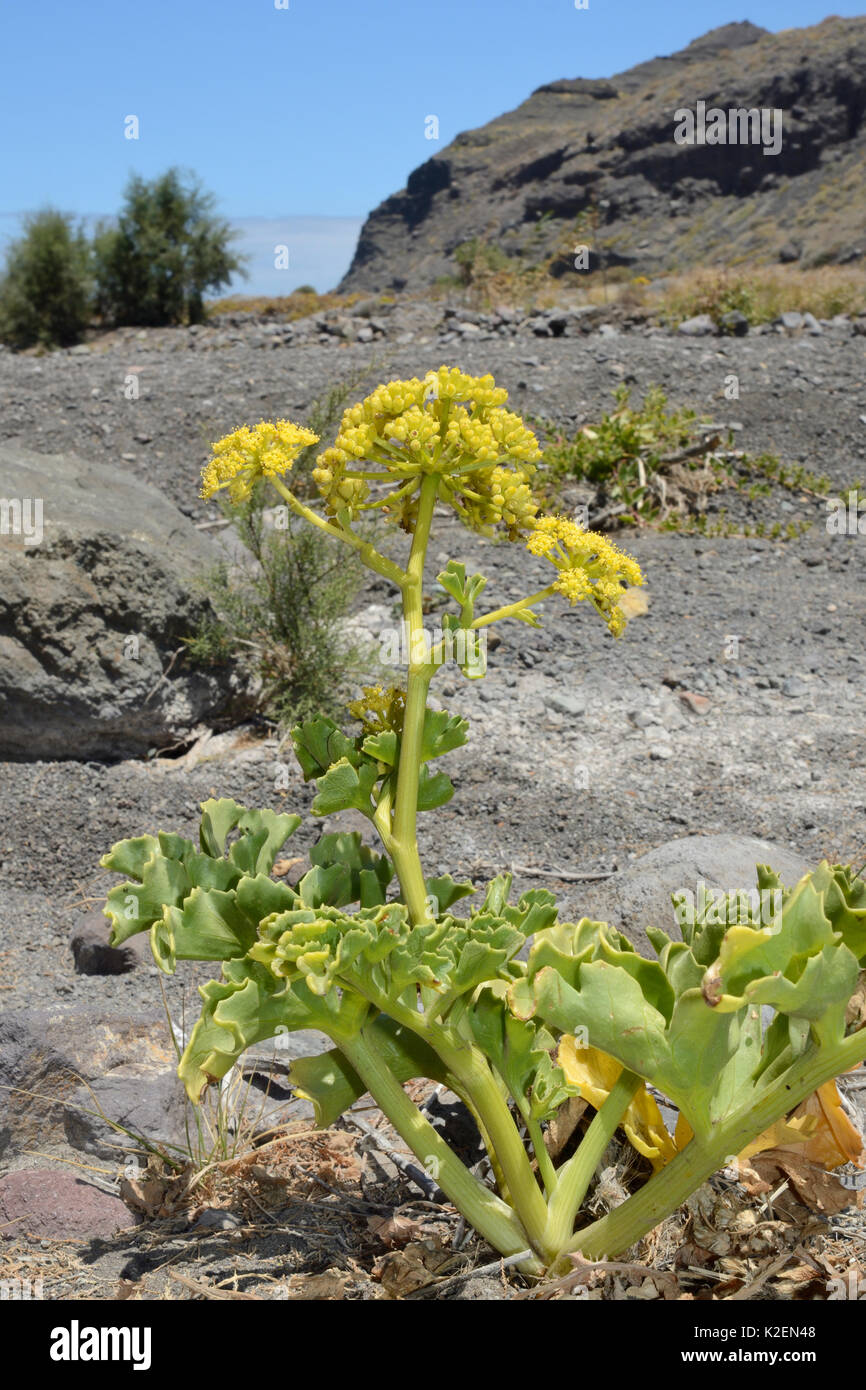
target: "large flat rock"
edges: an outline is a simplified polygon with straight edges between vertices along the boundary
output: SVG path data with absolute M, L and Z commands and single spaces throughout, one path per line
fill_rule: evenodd
M 210 543 L 159 490 L 111 466 L 87 462 L 72 454 L 40 455 L 12 445 L 0 447 L 0 702 L 0 759 L 111 758 L 135 755 L 179 743 L 200 723 L 214 721 L 238 699 L 231 671 L 194 668 L 186 658 L 184 644 L 208 610 L 208 599 L 194 585 L 217 558 Z

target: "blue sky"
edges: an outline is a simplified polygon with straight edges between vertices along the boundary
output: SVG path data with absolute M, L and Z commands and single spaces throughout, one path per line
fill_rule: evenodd
M 241 246 L 253 256 L 246 292 L 280 293 L 308 280 L 322 290 L 333 285 L 348 265 L 363 216 L 385 197 L 403 186 L 410 171 L 465 131 L 520 103 L 537 85 L 561 77 L 609 75 L 650 57 L 674 51 L 714 26 L 744 17 L 771 30 L 815 24 L 829 13 L 848 16 L 862 12 L 862 4 L 833 0 L 751 0 L 743 13 L 727 0 L 667 0 L 589 0 L 589 9 L 576 10 L 574 0 L 134 0 L 0 0 L 0 48 L 5 58 L 0 96 L 0 244 L 17 230 L 19 214 L 49 204 L 88 218 L 116 211 L 130 171 L 151 178 L 173 164 L 194 170 L 217 198 L 220 211 L 241 231 Z M 274 270 L 274 245 L 289 245 L 289 270 Z M 425 117 L 438 116 L 440 140 L 425 139 Z M 138 116 L 139 139 L 125 139 L 124 120 Z

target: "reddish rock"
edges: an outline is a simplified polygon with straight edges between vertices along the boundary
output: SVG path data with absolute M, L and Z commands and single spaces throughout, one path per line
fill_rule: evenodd
M 711 706 L 711 702 L 709 698 L 694 692 L 683 690 L 677 692 L 680 699 L 695 713 L 701 715 L 706 714 Z
M 107 1193 L 76 1176 L 74 1172 L 44 1168 L 15 1171 L 0 1178 L 0 1236 L 11 1239 L 28 1235 L 36 1238 L 79 1239 L 111 1236 L 117 1231 L 135 1224 L 138 1220 L 119 1198 Z

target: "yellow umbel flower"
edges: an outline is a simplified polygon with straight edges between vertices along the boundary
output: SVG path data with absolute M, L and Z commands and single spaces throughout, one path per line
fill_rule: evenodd
M 409 532 L 414 529 L 421 479 L 430 474 L 439 478 L 439 496 L 471 527 L 482 532 L 503 524 L 512 540 L 531 528 L 539 507 L 528 486 L 541 451 L 536 438 L 519 417 L 503 408 L 508 392 L 496 386 L 492 376 L 473 377 L 445 365 L 422 380 L 416 378 L 379 385 L 365 400 L 345 411 L 334 448 L 320 455 L 313 476 L 332 516 L 344 508 L 379 507 Z M 393 481 L 393 490 L 376 502 L 366 502 L 368 482 Z
M 213 456 L 203 469 L 201 496 L 208 499 L 223 487 L 227 488 L 232 502 L 239 502 L 249 496 L 253 483 L 260 477 L 275 478 L 290 470 L 299 453 L 304 449 L 319 442 L 319 437 L 311 431 L 284 419 L 269 423 L 262 421 L 252 429 L 244 426 L 213 444 Z
M 574 521 L 563 517 L 547 516 L 538 519 L 527 541 L 527 548 L 531 554 L 548 559 L 559 572 L 553 587 L 568 599 L 571 605 L 583 600 L 589 600 L 604 619 L 611 632 L 618 637 L 626 626 L 626 617 L 619 605 L 625 587 L 642 585 L 644 580 L 638 563 L 602 534 L 584 529 Z

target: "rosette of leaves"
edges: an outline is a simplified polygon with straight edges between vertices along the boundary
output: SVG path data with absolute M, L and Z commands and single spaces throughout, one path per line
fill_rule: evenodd
M 707 903 L 679 941 L 650 928 L 657 960 L 644 959 L 620 933 L 599 922 L 560 923 L 553 897 L 541 889 L 509 902 L 510 876 L 494 879 L 481 904 L 462 919 L 441 907 L 430 921 L 413 924 L 405 902 L 387 898 L 393 866 L 364 846 L 356 834 L 325 835 L 311 853 L 312 867 L 294 888 L 269 877 L 275 855 L 299 822 L 297 816 L 255 812 L 227 800 L 204 802 L 198 844 L 165 832 L 119 843 L 102 863 L 129 876 L 107 899 L 116 942 L 148 929 L 157 963 L 170 972 L 178 959 L 221 960 L 222 976 L 201 987 L 202 1008 L 178 1071 L 192 1099 L 226 1075 L 247 1047 L 290 1030 L 316 1028 L 332 1038 L 332 1051 L 293 1062 L 289 1079 L 313 1102 L 319 1124 L 328 1125 L 367 1090 L 424 1165 L 435 1161 L 438 1183 L 484 1237 L 505 1254 L 525 1252 L 526 1271 L 557 1268 L 572 1249 L 593 1256 L 620 1252 L 681 1203 L 706 1177 L 819 1086 L 866 1057 L 866 1031 L 845 1020 L 866 956 L 866 883 L 844 869 L 825 864 L 788 891 L 768 869 L 759 868 L 759 887 L 780 894 L 778 923 L 766 928 L 759 917 L 728 926 L 717 904 Z M 671 1098 L 694 1137 L 637 1192 L 604 1219 L 574 1232 L 583 1198 L 606 1145 L 648 1083 Z M 621 1068 L 575 1154 L 554 1169 L 542 1129 L 581 1086 L 557 1058 L 564 1040 L 573 1050 L 576 1036 Z M 495 1194 L 466 1169 L 402 1088 L 416 1076 L 444 1083 L 463 1099 L 475 1117 L 499 1185 Z M 368 735 L 337 749 L 354 769 L 369 757 L 381 783 L 391 763 L 363 751 Z M 449 879 L 439 882 L 442 902 L 472 890 Z M 311 760 L 318 745 L 309 729 L 303 747 Z M 335 731 L 315 730 L 331 746 Z

